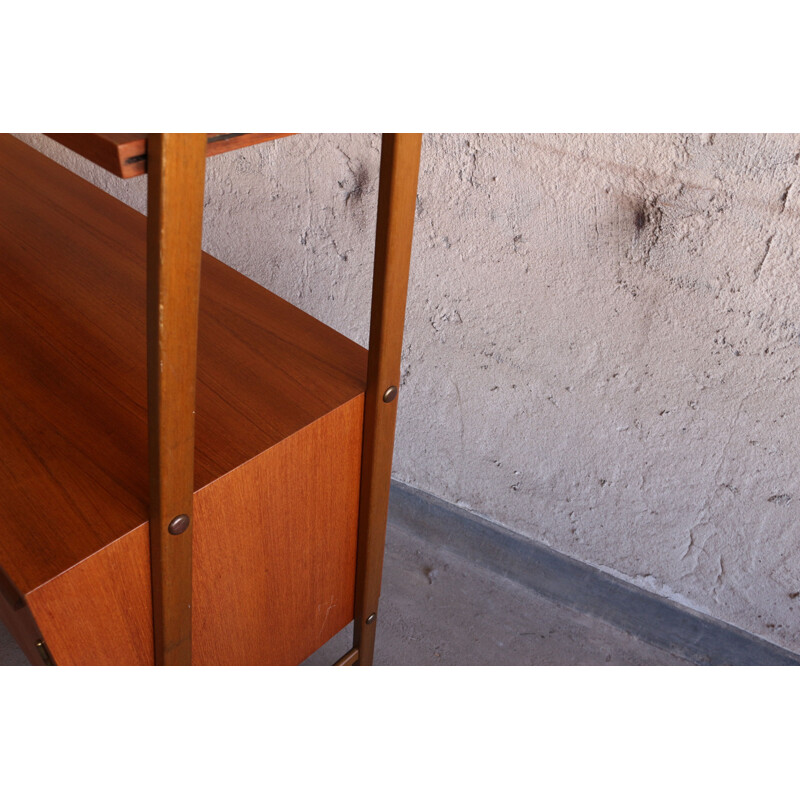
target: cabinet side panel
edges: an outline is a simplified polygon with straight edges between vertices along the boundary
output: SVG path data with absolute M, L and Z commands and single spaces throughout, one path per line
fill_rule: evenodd
M 193 568 L 193 663 L 225 665 L 298 664 L 353 619 L 363 394 L 358 396 L 195 493 Z M 57 665 L 148 665 L 153 663 L 153 637 L 149 561 L 148 524 L 144 524 L 35 590 L 25 598 Z
M 153 636 L 149 557 L 148 525 L 144 524 L 29 594 L 27 600 L 55 662 L 59 665 L 153 665 Z
M 193 609 L 193 663 L 212 665 L 297 665 L 353 619 L 363 394 L 358 396 L 204 488 L 195 493 Z

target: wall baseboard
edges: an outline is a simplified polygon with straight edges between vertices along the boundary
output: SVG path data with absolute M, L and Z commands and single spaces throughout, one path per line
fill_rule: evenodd
M 800 656 L 742 630 L 630 584 L 424 492 L 393 481 L 389 510 L 389 523 L 403 526 L 419 537 L 459 554 L 562 605 L 603 620 L 650 644 L 699 665 L 800 665 Z

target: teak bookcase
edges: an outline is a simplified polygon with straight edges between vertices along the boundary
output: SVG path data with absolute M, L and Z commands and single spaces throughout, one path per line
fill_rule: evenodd
M 149 210 L 146 218 L 11 136 L 0 136 L 0 439 L 2 446 L 0 485 L 0 616 L 33 664 L 231 665 L 298 664 L 354 619 L 354 645 L 336 664 L 369 665 L 373 657 L 385 537 L 403 328 L 421 143 L 421 134 L 383 134 L 370 334 L 368 351 L 201 251 L 205 157 L 287 134 L 48 134 L 54 139 L 121 177 L 147 173 Z

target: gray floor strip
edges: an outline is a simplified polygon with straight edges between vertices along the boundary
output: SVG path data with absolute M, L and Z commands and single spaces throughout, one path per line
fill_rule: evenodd
M 634 586 L 430 495 L 393 481 L 389 512 L 392 523 L 403 525 L 418 536 L 462 555 L 558 603 L 603 620 L 647 642 L 696 664 L 709 665 L 800 665 L 800 656 L 739 629 Z

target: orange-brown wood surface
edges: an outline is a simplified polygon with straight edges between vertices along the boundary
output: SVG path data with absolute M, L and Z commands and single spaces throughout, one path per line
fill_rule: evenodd
M 4 452 L 0 465 L 0 564 L 20 594 L 25 596 L 147 522 L 148 494 L 145 346 L 145 218 L 8 135 L 0 138 L 0 440 Z M 204 255 L 201 280 L 194 489 L 198 490 L 364 392 L 366 359 L 364 350 L 211 257 Z
M 152 665 L 154 661 L 154 639 L 149 554 L 148 524 L 139 527 L 29 594 L 26 599 L 56 664 L 61 666 Z
M 148 167 L 148 138 L 151 134 L 139 133 L 48 133 L 47 136 L 81 155 L 119 177 L 128 178 L 146 174 Z M 235 134 L 213 133 L 207 135 L 206 155 L 210 156 L 291 135 L 287 133 L 239 133 Z
M 380 592 L 389 498 L 397 402 L 397 395 L 389 402 L 384 402 L 384 393 L 391 387 L 399 387 L 401 356 L 422 134 L 384 134 L 382 143 L 369 349 L 368 377 L 365 404 L 355 615 L 354 646 L 359 652 L 358 664 L 372 664 L 377 624 L 373 614 L 377 615 Z
M 147 331 L 149 466 L 150 472 L 150 535 L 156 665 L 190 665 L 192 653 L 192 544 L 195 393 L 205 166 L 205 135 L 164 133 L 150 136 L 148 187 L 147 264 Z M 187 519 L 186 527 L 176 535 L 169 532 L 170 523 L 179 517 Z
M 193 639 L 195 664 L 293 665 L 301 662 L 353 619 L 363 396 L 358 397 L 200 491 L 195 498 Z
M 363 394 L 350 401 L 195 493 L 192 663 L 196 665 L 293 665 L 301 662 L 353 619 Z M 145 665 L 153 663 L 153 623 L 150 587 L 148 525 L 143 525 L 31 593 L 27 600 L 55 662 L 60 665 Z

